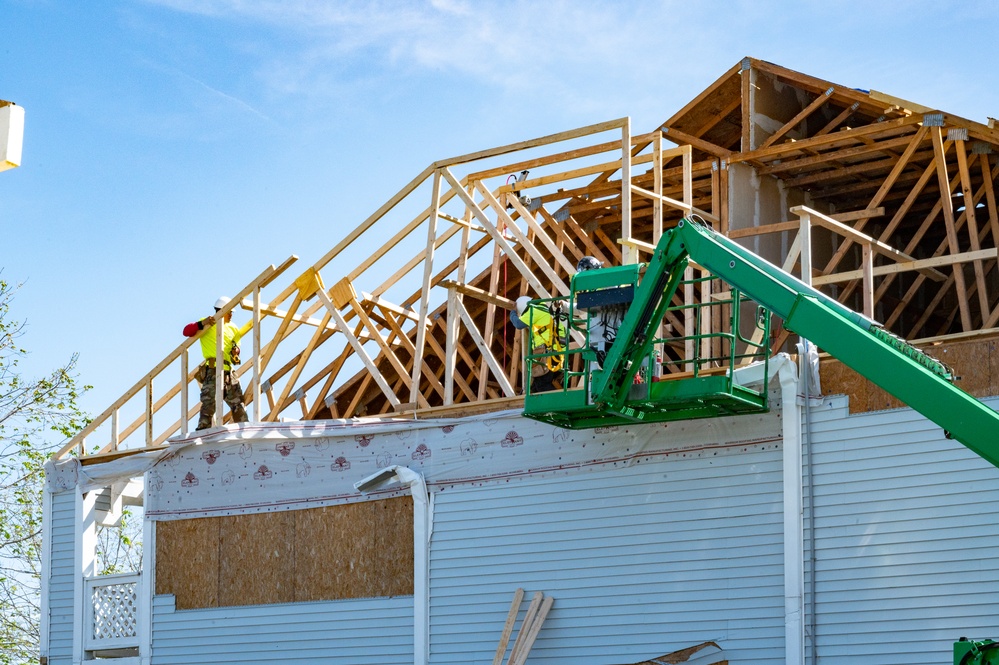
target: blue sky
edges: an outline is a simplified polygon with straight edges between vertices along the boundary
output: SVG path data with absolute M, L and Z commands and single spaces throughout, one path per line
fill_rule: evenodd
M 652 130 L 746 55 L 853 87 L 874 89 L 980 121 L 999 114 L 999 88 L 993 59 L 999 2 L 722 2 L 549 0 L 545 2 L 437 0 L 422 2 L 307 2 L 303 0 L 0 0 L 0 24 L 6 27 L 0 53 L 0 96 L 26 108 L 23 165 L 0 175 L 0 266 L 7 281 L 25 281 L 12 315 L 29 323 L 23 343 L 33 352 L 23 368 L 39 375 L 79 352 L 81 381 L 95 386 L 82 405 L 96 415 L 181 341 L 180 328 L 204 313 L 219 294 L 236 292 L 264 268 L 294 253 L 307 266 L 434 160 L 628 115 L 637 133 Z

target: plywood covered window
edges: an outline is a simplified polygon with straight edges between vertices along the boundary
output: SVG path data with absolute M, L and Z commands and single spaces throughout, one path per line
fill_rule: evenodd
M 292 511 L 160 522 L 156 525 L 156 594 L 174 594 L 177 609 L 184 609 L 404 595 L 413 594 L 413 506 L 411 496 L 391 499 Z

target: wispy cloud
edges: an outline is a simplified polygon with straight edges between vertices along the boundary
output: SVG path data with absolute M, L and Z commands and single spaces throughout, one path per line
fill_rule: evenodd
M 530 94 L 546 88 L 547 93 L 572 90 L 565 74 L 569 71 L 588 73 L 594 85 L 603 85 L 607 79 L 642 76 L 655 70 L 655 63 L 637 57 L 627 69 L 618 66 L 625 54 L 634 49 L 636 37 L 651 35 L 646 19 L 659 13 L 663 3 L 652 0 L 622 4 L 561 0 L 546 2 L 467 2 L 463 0 L 431 0 L 423 2 L 346 2 L 326 3 L 297 0 L 147 0 L 153 4 L 184 12 L 235 22 L 247 22 L 293 32 L 302 38 L 297 52 L 273 53 L 261 69 L 276 87 L 308 89 L 332 70 L 362 70 L 373 77 L 386 69 L 396 72 L 437 72 L 474 78 L 477 82 L 515 94 Z

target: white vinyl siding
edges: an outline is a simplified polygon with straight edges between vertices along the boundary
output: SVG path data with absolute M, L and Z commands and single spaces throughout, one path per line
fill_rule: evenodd
M 158 595 L 153 599 L 153 646 L 152 665 L 235 665 L 257 663 L 309 663 L 315 665 L 413 665 L 413 602 L 411 596 L 354 600 L 245 606 L 175 611 L 172 595 Z
M 909 408 L 847 416 L 845 400 L 839 398 L 812 413 L 816 542 L 817 654 L 822 665 L 859 664 L 870 665 L 906 663 L 933 665 L 952 662 L 952 643 L 961 636 L 999 638 L 999 471 L 956 441 L 946 439 L 941 429 Z M 996 400 L 986 401 L 992 408 L 999 406 Z
M 75 559 L 75 543 L 79 527 L 76 521 L 76 508 L 77 492 L 65 491 L 52 494 L 51 509 L 51 534 L 50 577 L 47 604 L 50 620 L 48 653 L 50 665 L 67 665 L 73 661 L 74 601 L 74 586 L 78 571 Z
M 555 597 L 554 605 L 531 653 L 529 663 L 633 663 L 712 639 L 720 644 L 734 663 L 774 663 L 783 659 L 783 610 L 781 449 L 775 444 L 770 449 L 663 461 L 472 488 L 448 489 L 436 496 L 431 559 L 431 663 L 491 663 L 515 589 L 526 589 L 521 619 L 535 590 Z

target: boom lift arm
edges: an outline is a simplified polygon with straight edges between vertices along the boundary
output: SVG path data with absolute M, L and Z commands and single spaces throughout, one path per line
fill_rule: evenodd
M 528 394 L 525 400 L 525 416 L 571 427 L 591 427 L 602 422 L 601 416 L 633 421 L 672 419 L 647 415 L 667 411 L 668 404 L 651 405 L 655 400 L 655 390 L 635 403 L 632 383 L 644 360 L 649 357 L 659 328 L 690 259 L 784 319 L 786 328 L 809 340 L 943 428 L 944 432 L 999 468 L 999 414 L 953 384 L 954 377 L 947 367 L 883 329 L 880 325 L 809 286 L 704 225 L 684 220 L 661 237 L 601 369 L 591 373 L 588 391 L 565 389 L 561 393 Z M 581 415 L 567 420 L 573 402 Z M 658 392 L 667 401 L 678 391 Z

